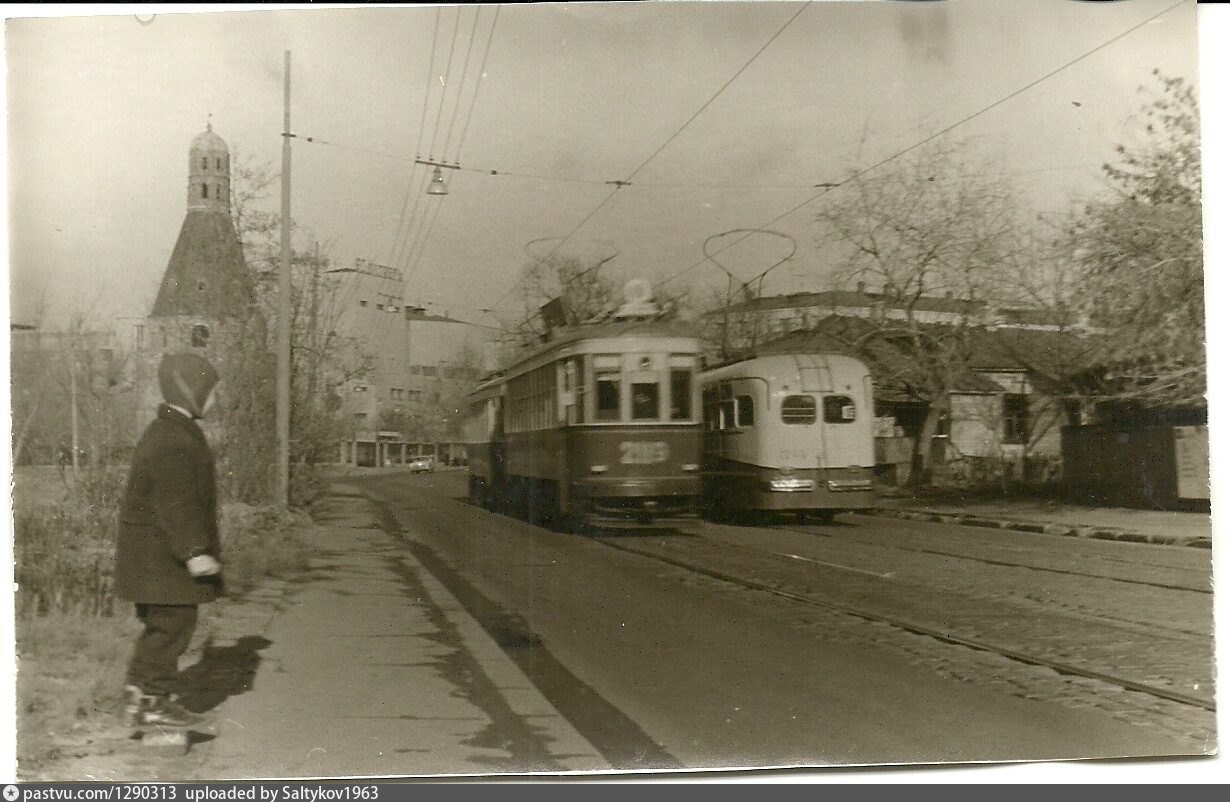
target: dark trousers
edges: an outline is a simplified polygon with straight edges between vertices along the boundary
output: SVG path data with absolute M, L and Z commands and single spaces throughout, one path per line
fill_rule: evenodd
M 137 641 L 127 670 L 127 683 L 139 687 L 144 694 L 164 696 L 175 692 L 178 673 L 178 659 L 186 651 L 197 624 L 198 609 L 196 605 L 164 605 L 136 603 L 136 615 L 145 626 Z

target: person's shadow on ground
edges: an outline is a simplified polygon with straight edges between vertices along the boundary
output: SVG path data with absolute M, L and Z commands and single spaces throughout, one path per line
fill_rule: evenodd
M 251 689 L 261 658 L 258 652 L 268 647 L 272 642 L 260 636 L 246 636 L 239 639 L 233 646 L 221 647 L 207 647 L 200 661 L 180 673 L 180 703 L 191 712 L 203 713 L 216 707 L 229 697 L 245 692 Z

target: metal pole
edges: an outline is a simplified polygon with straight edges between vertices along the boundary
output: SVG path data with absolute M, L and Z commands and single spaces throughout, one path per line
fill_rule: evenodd
M 71 414 L 71 453 L 72 483 L 74 491 L 79 487 L 79 431 L 77 379 L 77 358 L 76 343 L 72 341 L 70 355 L 70 392 Z
M 291 348 L 290 294 L 291 290 L 291 207 L 290 202 L 291 168 L 290 91 L 291 85 L 290 70 L 291 52 L 284 51 L 284 124 L 282 149 L 281 200 L 281 257 L 279 275 L 277 379 L 276 420 L 278 451 L 277 503 L 284 507 L 289 506 L 289 439 Z

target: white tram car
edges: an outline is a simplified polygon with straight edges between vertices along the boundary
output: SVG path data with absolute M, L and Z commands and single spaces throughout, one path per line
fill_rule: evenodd
M 874 507 L 874 420 L 871 376 L 866 366 L 854 358 L 819 353 L 763 356 L 708 370 L 701 375 L 704 421 L 705 508 L 727 512 L 784 511 L 830 520 L 837 512 Z

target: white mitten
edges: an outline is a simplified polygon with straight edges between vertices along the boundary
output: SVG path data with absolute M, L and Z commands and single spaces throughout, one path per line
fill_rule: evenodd
M 193 577 L 199 577 L 215 575 L 220 572 L 221 566 L 219 561 L 212 556 L 206 554 L 196 556 L 189 559 L 186 564 L 188 570 Z

